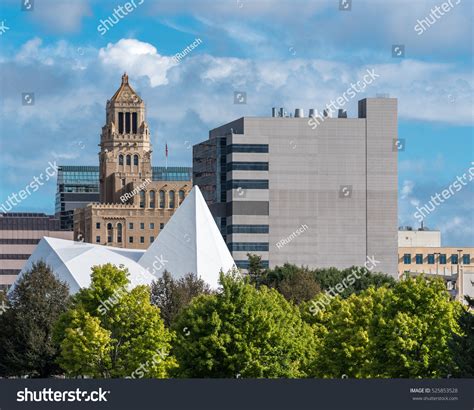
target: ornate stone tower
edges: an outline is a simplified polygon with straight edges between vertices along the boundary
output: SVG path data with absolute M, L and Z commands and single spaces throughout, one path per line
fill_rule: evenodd
M 100 203 L 121 203 L 120 196 L 147 180 L 152 180 L 151 149 L 149 129 L 145 119 L 145 105 L 143 101 L 129 84 L 126 72 L 122 77 L 122 83 L 111 99 L 107 101 L 106 110 L 106 123 L 102 128 L 99 157 L 100 167 Z

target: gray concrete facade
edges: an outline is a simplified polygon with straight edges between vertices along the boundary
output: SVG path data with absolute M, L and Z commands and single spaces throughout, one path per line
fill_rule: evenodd
M 312 118 L 274 117 L 244 117 L 210 131 L 209 139 L 193 147 L 193 182 L 200 187 L 236 262 L 244 268 L 248 253 L 257 253 L 272 267 L 288 262 L 311 267 L 331 267 L 344 268 L 354 265 L 363 265 L 369 255 L 378 261 L 374 270 L 397 276 L 397 124 L 397 100 L 392 98 L 369 98 L 359 101 L 359 118 L 317 118 L 311 123 Z

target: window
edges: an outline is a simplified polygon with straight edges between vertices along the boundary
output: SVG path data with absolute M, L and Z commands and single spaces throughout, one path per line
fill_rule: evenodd
M 128 155 L 126 157 L 126 165 L 131 165 L 131 157 L 132 156 Z
M 123 112 L 119 112 L 118 115 L 119 133 L 119 134 L 123 134 L 124 130 L 124 116 Z
M 238 268 L 245 269 L 249 269 L 249 261 L 247 260 L 235 260 L 235 262 Z M 260 263 L 263 268 L 269 268 L 269 261 L 265 260 L 262 260 Z
M 269 185 L 267 180 L 230 180 L 227 184 L 227 190 L 234 189 L 268 189 Z
M 439 257 L 439 263 L 442 264 L 446 264 L 447 261 L 446 254 L 440 254 Z
M 227 234 L 248 233 L 257 233 L 268 234 L 269 232 L 269 225 L 228 225 L 227 228 Z
M 100 229 L 100 222 L 96 222 L 96 229 Z
M 433 254 L 428 254 L 427 259 L 428 264 L 434 264 L 435 262 L 435 255 Z
M 235 242 L 229 244 L 230 251 L 268 251 L 269 249 L 269 244 L 264 242 Z
M 130 236 L 129 239 L 129 243 L 133 243 L 133 236 Z
M 122 225 L 123 224 L 119 223 L 117 225 L 117 241 L 118 243 L 122 243 Z
M 140 238 L 140 243 L 144 243 L 144 238 L 142 235 Z
M 129 134 L 131 129 L 130 112 L 126 112 L 125 115 L 125 133 L 128 134 Z
M 100 236 L 96 236 L 96 243 L 100 243 Z
M 451 264 L 455 264 L 457 265 L 459 261 L 458 255 L 456 254 L 452 254 L 451 257 Z
M 145 193 L 144 191 L 140 191 L 139 196 L 139 207 L 141 208 L 145 208 Z
M 416 264 L 422 264 L 423 262 L 423 255 L 421 254 L 416 254 L 415 256 L 415 260 Z
M 160 229 L 161 231 L 164 227 L 164 223 L 160 223 Z
M 124 158 L 122 154 L 120 154 L 119 157 L 119 165 L 123 165 L 124 163 Z
M 150 229 L 154 229 L 154 223 L 150 223 L 149 225 Z
M 129 222 L 129 229 L 133 229 L 134 226 L 132 222 Z
M 139 159 L 138 155 L 134 155 L 133 159 L 134 163 L 134 166 L 138 166 L 139 164 Z
M 175 193 L 174 191 L 170 191 L 169 194 L 169 208 L 175 208 Z
M 108 243 L 112 243 L 113 241 L 113 228 L 111 223 L 108 223 L 107 226 L 107 241 Z
M 181 205 L 184 200 L 185 196 L 185 194 L 184 190 L 179 190 L 179 205 Z
M 226 171 L 241 170 L 267 171 L 268 171 L 269 167 L 268 166 L 268 162 L 232 162 L 227 164 L 227 166 Z
M 411 264 L 411 254 L 404 254 L 403 259 L 403 263 L 406 264 Z
M 140 229 L 142 229 L 143 230 L 145 225 L 144 222 L 141 222 L 140 225 Z
M 164 208 L 165 206 L 165 192 L 162 190 L 160 190 L 159 193 L 159 206 L 160 208 Z
M 470 264 L 470 254 L 464 254 L 462 258 L 462 262 L 463 264 L 468 265 Z
M 149 204 L 150 208 L 155 208 L 155 191 L 151 190 L 149 193 Z
M 133 113 L 132 114 L 132 133 L 136 134 L 137 132 L 137 113 L 135 112 Z
M 154 241 L 154 236 L 150 236 L 150 243 L 153 243 Z
M 268 145 L 266 144 L 232 144 L 227 147 L 227 153 L 268 153 Z

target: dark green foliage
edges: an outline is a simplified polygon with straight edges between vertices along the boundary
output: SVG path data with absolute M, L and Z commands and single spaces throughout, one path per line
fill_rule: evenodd
M 173 279 L 170 273 L 165 271 L 162 277 L 152 283 L 151 288 L 151 303 L 160 308 L 160 313 L 165 325 L 169 327 L 178 313 L 191 302 L 194 297 L 203 294 L 210 294 L 210 290 L 209 285 L 192 273 L 188 273 L 184 277 L 177 280 Z
M 453 333 L 453 337 L 450 343 L 450 347 L 454 363 L 451 370 L 451 374 L 456 377 L 467 378 L 474 378 L 474 314 L 465 309 L 464 309 L 459 319 L 459 324 L 462 334 L 460 335 Z
M 58 372 L 59 368 L 55 363 L 55 359 L 58 353 L 58 348 L 52 340 L 53 327 L 58 317 L 68 308 L 69 293 L 67 284 L 57 280 L 49 267 L 43 262 L 38 262 L 32 266 L 31 270 L 25 272 L 9 296 L 8 301 L 9 308 L 0 316 L 0 375 L 11 376 L 48 377 Z

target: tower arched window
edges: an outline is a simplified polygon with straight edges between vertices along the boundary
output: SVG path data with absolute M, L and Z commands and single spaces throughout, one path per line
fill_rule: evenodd
M 160 190 L 159 193 L 159 208 L 164 208 L 165 206 L 165 192 L 162 190 Z
M 112 223 L 108 223 L 107 226 L 107 241 L 108 243 L 112 243 L 113 241 L 113 228 Z
M 133 161 L 134 165 L 134 166 L 138 166 L 139 164 L 139 159 L 138 155 L 134 155 Z
M 179 193 L 179 205 L 181 205 L 184 200 L 185 196 L 185 194 L 184 190 L 180 190 Z
M 170 191 L 169 194 L 169 208 L 175 208 L 175 193 L 174 191 Z
M 126 165 L 131 165 L 131 157 L 132 156 L 128 155 L 126 157 Z
M 122 225 L 123 224 L 119 223 L 117 225 L 117 241 L 118 243 L 122 243 Z
M 139 194 L 139 199 L 140 197 L 139 203 L 139 207 L 141 208 L 145 208 L 145 193 L 142 189 Z
M 120 154 L 119 157 L 119 165 L 123 165 L 124 163 L 124 158 L 122 154 Z
M 153 190 L 152 189 L 149 193 L 149 203 L 150 203 L 149 207 L 151 208 L 155 208 L 155 191 Z

